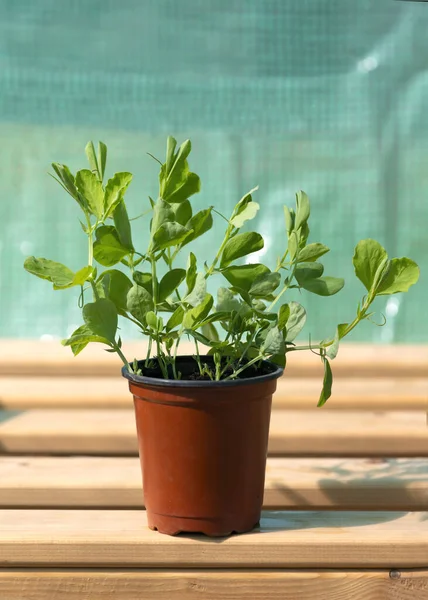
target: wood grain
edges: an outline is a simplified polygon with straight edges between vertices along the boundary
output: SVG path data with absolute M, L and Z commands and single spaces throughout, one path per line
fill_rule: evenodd
M 0 510 L 0 567 L 126 567 L 201 568 L 205 567 L 234 568 L 426 568 L 428 561 L 428 513 L 322 511 L 324 512 L 267 512 L 263 514 L 260 528 L 252 533 L 224 538 L 211 539 L 199 535 L 170 537 L 148 530 L 144 511 L 82 510 L 11 510 Z
M 269 447 L 270 454 L 277 455 L 302 456 L 428 456 L 428 431 L 425 413 L 420 411 L 399 412 L 329 411 L 317 410 L 310 411 L 274 410 L 272 414 Z M 137 454 L 136 431 L 133 410 L 36 410 L 24 412 L 0 423 L 0 453 L 125 455 Z
M 132 407 L 132 399 L 127 383 L 123 378 L 118 375 L 114 377 L 57 377 L 51 376 L 25 377 L 18 380 L 16 376 L 0 376 L 0 408 L 11 410 L 46 408 L 72 408 L 76 409 L 105 408 L 113 409 Z M 323 410 L 339 409 L 378 410 L 428 410 L 428 377 L 422 378 L 371 377 L 369 385 L 365 378 L 339 378 L 334 383 L 333 394 Z M 278 387 L 273 399 L 273 407 L 287 409 L 314 409 L 318 401 L 322 379 L 289 377 L 288 373 L 278 380 Z
M 6 600 L 108 600 L 115 598 L 122 600 L 193 600 L 297 600 L 382 600 L 428 600 L 428 571 L 402 571 L 399 579 L 391 579 L 388 570 L 338 571 L 240 570 L 184 570 L 180 571 L 162 570 L 116 570 L 102 571 L 89 569 L 83 570 L 45 570 L 37 569 L 27 570 L 0 570 L 0 588 Z
M 425 510 L 428 506 L 428 459 L 394 459 L 374 461 L 370 459 L 298 459 L 269 458 L 267 464 L 264 507 L 301 510 L 316 509 L 393 510 Z M 24 457 L 0 457 L 0 507 L 46 507 L 66 508 L 70 507 L 97 508 L 138 508 L 144 505 L 139 462 L 138 458 L 98 457 Z
M 0 344 L 0 376 L 65 376 L 76 375 L 88 377 L 99 376 L 117 376 L 120 371 L 120 363 L 117 357 L 104 352 L 102 345 L 94 344 L 88 347 L 81 356 L 74 358 L 70 350 L 60 345 L 59 340 L 44 342 L 33 340 L 4 340 Z M 428 345 L 393 345 L 355 344 L 343 343 L 334 365 L 336 378 L 343 376 L 350 377 L 357 377 L 361 376 L 372 377 L 392 376 L 397 377 L 427 377 Z M 319 377 L 322 372 L 321 362 L 311 352 L 293 352 L 288 356 L 287 372 L 290 377 Z M 147 343 L 142 342 L 125 342 L 123 349 L 126 356 L 132 358 L 144 356 Z M 183 343 L 180 347 L 180 353 L 194 353 L 193 344 Z

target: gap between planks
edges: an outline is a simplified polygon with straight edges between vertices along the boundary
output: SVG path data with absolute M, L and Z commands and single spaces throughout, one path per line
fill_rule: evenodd
M 0 408 L 11 410 L 38 408 L 107 408 L 111 409 L 132 407 L 132 398 L 126 381 L 119 376 L 113 378 L 101 377 L 86 378 L 80 377 L 28 377 L 19 379 L 15 377 L 0 377 Z M 334 383 L 332 396 L 323 409 L 400 410 L 428 410 L 428 377 L 407 379 L 390 377 L 386 378 L 372 377 L 369 382 L 363 378 L 338 378 Z M 308 409 L 315 408 L 319 397 L 322 381 L 314 378 L 294 378 L 287 375 L 280 378 L 273 399 L 274 408 L 293 409 Z
M 269 458 L 267 462 L 264 507 L 271 509 L 275 508 L 301 510 L 325 509 L 344 510 L 425 510 L 428 506 L 428 459 L 392 459 L 386 460 L 356 459 L 291 459 Z M 4 457 L 0 458 L 0 507 L 46 507 L 67 508 L 71 507 L 100 508 L 135 508 L 144 506 L 139 458 L 100 457 Z
M 180 570 L 121 570 L 111 569 L 104 571 L 90 569 L 80 570 L 46 570 L 38 569 L 26 570 L 12 569 L 0 570 L 0 587 L 6 600 L 106 600 L 114 597 L 123 600 L 184 600 L 230 599 L 239 600 L 312 600 L 338 600 L 353 598 L 360 600 L 375 600 L 390 598 L 397 600 L 428 600 L 428 570 L 400 571 L 400 578 L 391 578 L 389 570 L 336 571 L 286 570 Z
M 301 456 L 421 456 L 428 456 L 428 431 L 425 413 L 421 411 L 401 412 L 330 411 L 316 409 L 311 411 L 274 410 L 272 414 L 269 443 L 270 455 Z M 133 409 L 111 410 L 34 410 L 15 415 L 0 423 L 0 454 L 61 454 L 132 455 L 137 453 L 137 441 Z
M 251 533 L 222 538 L 208 538 L 198 535 L 167 536 L 148 530 L 145 511 L 81 510 L 11 510 L 0 510 L 0 567 L 102 567 L 231 568 L 427 568 L 428 556 L 428 513 L 323 511 L 317 512 L 265 512 L 262 516 L 260 527 Z
M 0 376 L 59 376 L 75 375 L 87 377 L 100 376 L 120 376 L 120 363 L 117 357 L 107 353 L 98 343 L 88 347 L 81 356 L 74 358 L 70 350 L 61 346 L 59 341 L 45 342 L 30 340 L 0 340 Z M 428 345 L 384 345 L 343 343 L 338 356 L 333 363 L 336 377 L 347 376 L 355 377 L 359 376 L 370 377 L 390 376 L 399 377 L 426 377 L 428 361 Z M 288 355 L 287 374 L 291 377 L 322 377 L 322 364 L 311 352 L 295 352 Z M 126 356 L 132 358 L 144 356 L 147 344 L 143 341 L 124 343 L 123 349 Z M 194 353 L 194 345 L 184 342 L 180 347 L 181 354 Z

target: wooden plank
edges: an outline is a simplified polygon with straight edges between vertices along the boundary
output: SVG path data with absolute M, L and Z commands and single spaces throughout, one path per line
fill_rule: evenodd
M 428 431 L 425 412 L 405 412 L 325 411 L 318 409 L 311 411 L 273 410 L 269 446 L 269 454 L 297 456 L 428 456 Z M 35 410 L 22 413 L 0 423 L 0 453 L 131 455 L 138 453 L 133 410 L 74 410 Z
M 227 598 L 237 600 L 311 600 L 337 600 L 341 599 L 376 600 L 390 598 L 396 600 L 428 600 L 428 570 L 400 571 L 398 577 L 392 578 L 389 570 L 342 571 L 284 570 L 185 570 L 179 571 L 163 570 L 113 570 L 103 571 L 90 569 L 82 570 L 11 569 L 0 571 L 0 587 L 6 600 L 104 600 L 115 598 L 122 600 L 199 600 Z
M 404 568 L 428 567 L 428 513 L 374 512 L 268 512 L 263 514 L 260 528 L 251 533 L 218 540 L 196 535 L 170 537 L 147 529 L 145 511 L 81 510 L 0 510 L 0 567 L 126 567 L 201 568 L 205 567 L 230 568 Z
M 81 377 L 28 377 L 19 379 L 15 376 L 0 377 L 0 408 L 8 410 L 43 408 L 107 408 L 111 409 L 132 407 L 132 398 L 129 392 L 127 382 L 120 376 L 108 378 L 104 377 L 85 378 Z M 336 409 L 389 410 L 428 410 L 428 378 L 378 378 L 372 377 L 368 385 L 365 378 L 340 378 L 335 381 L 332 396 L 323 410 Z M 289 409 L 312 409 L 316 407 L 323 379 L 310 378 L 304 379 L 287 376 L 278 379 L 278 387 L 273 400 L 275 408 Z
M 61 346 L 58 340 L 43 342 L 32 340 L 12 340 L 0 341 L 0 376 L 18 375 L 19 377 L 30 376 L 117 376 L 120 371 L 120 362 L 116 356 L 105 352 L 101 345 L 94 344 L 86 349 L 83 354 L 75 359 L 69 349 Z M 427 377 L 428 345 L 391 345 L 355 344 L 343 343 L 334 365 L 336 377 L 380 377 L 384 376 L 405 377 Z M 322 372 L 321 362 L 310 352 L 293 352 L 288 356 L 287 372 L 290 377 L 319 377 Z M 145 356 L 146 342 L 125 342 L 123 348 L 125 355 L 131 358 Z M 183 343 L 180 347 L 180 353 L 194 353 L 194 347 L 188 343 Z
M 428 459 L 395 459 L 383 460 L 361 459 L 295 458 L 291 459 L 269 458 L 267 464 L 264 504 L 265 508 L 305 510 L 321 509 L 374 510 L 425 510 L 428 506 Z M 89 508 L 136 508 L 144 506 L 139 458 L 97 457 L 4 457 L 0 458 L 0 507 L 54 508 L 82 507 Z

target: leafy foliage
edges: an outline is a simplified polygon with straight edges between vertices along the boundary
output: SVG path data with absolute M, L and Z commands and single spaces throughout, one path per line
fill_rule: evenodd
M 147 248 L 136 251 L 125 199 L 133 174 L 126 172 L 116 173 L 104 184 L 108 148 L 100 141 L 97 151 L 91 141 L 85 149 L 90 168 L 72 174 L 66 165 L 53 163 L 53 177 L 76 202 L 84 216 L 82 227 L 88 238 L 88 263 L 75 272 L 62 264 L 42 258 L 29 257 L 24 264 L 26 270 L 61 290 L 80 285 L 83 323 L 64 343 L 77 355 L 91 342 L 104 343 L 109 351 L 117 352 L 129 370 L 133 368 L 122 352 L 118 317 L 132 321 L 142 334 L 149 337 L 149 350 L 145 364 L 147 368 L 154 354 L 164 377 L 180 378 L 175 359 L 180 341 L 185 336 L 195 341 L 195 366 L 203 376 L 218 380 L 242 377 L 250 367 L 259 368 L 265 359 L 284 367 L 287 353 L 307 349 L 318 352 L 324 365 L 324 380 L 318 406 L 322 406 L 331 395 L 333 378 L 330 362 L 338 354 L 340 341 L 362 321 L 373 316 L 371 306 L 376 297 L 407 291 L 419 279 L 419 267 L 409 258 L 389 258 L 385 249 L 375 240 L 362 240 L 356 246 L 353 261 L 355 272 L 366 290 L 352 321 L 338 325 L 334 337 L 306 346 L 294 343 L 306 323 L 306 310 L 297 301 L 284 302 L 287 290 L 296 289 L 326 297 L 338 293 L 344 286 L 344 279 L 324 274 L 324 265 L 319 261 L 330 249 L 320 242 L 309 242 L 310 200 L 303 191 L 297 192 L 295 207 L 284 207 L 285 227 L 283 256 L 278 258 L 275 269 L 251 261 L 251 255 L 264 247 L 263 237 L 255 231 L 240 231 L 257 216 L 260 206 L 252 199 L 257 187 L 244 195 L 236 205 L 227 221 L 223 239 L 211 262 L 200 264 L 193 252 L 189 252 L 186 269 L 175 267 L 174 262 L 182 249 L 213 227 L 213 206 L 194 213 L 189 199 L 200 191 L 200 178 L 189 169 L 190 141 L 185 141 L 178 148 L 175 138 L 168 137 L 166 156 L 159 173 L 159 192 L 156 200 L 149 199 L 150 224 Z M 199 353 L 199 342 L 207 346 L 214 361 L 214 370 L 205 363 Z M 214 275 L 223 278 L 215 299 L 209 292 L 209 280 Z M 162 276 L 158 275 L 160 265 L 167 269 Z M 123 267 L 129 270 L 129 278 L 123 271 Z

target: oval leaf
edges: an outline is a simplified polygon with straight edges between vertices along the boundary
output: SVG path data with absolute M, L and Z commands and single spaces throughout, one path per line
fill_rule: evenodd
M 250 296 L 255 297 L 264 298 L 270 295 L 277 288 L 280 283 L 281 279 L 281 274 L 276 272 L 260 275 L 253 283 L 249 291 Z
M 132 180 L 132 174 L 128 172 L 119 172 L 109 179 L 105 188 L 104 199 L 104 213 L 106 218 L 112 214 L 118 204 L 123 198 L 128 187 Z
M 232 262 L 238 258 L 250 254 L 263 248 L 264 244 L 262 236 L 255 232 L 247 232 L 245 233 L 240 233 L 236 235 L 227 242 L 222 255 L 220 266 L 221 268 L 226 267 Z
M 153 302 L 151 294 L 143 287 L 136 284 L 134 284 L 127 294 L 127 309 L 130 313 L 138 322 L 143 323 L 146 313 L 153 310 Z
M 120 241 L 119 236 L 114 226 L 101 226 L 96 231 L 96 240 L 93 247 L 94 257 L 101 265 L 109 267 L 114 265 L 121 261 L 124 257 L 130 253 L 129 249 L 123 246 Z
M 85 304 L 83 308 L 83 317 L 86 324 L 93 334 L 105 338 L 111 342 L 114 342 L 117 328 L 118 320 L 117 311 L 115 305 L 111 300 L 105 298 L 101 298 L 92 303 Z
M 390 261 L 390 266 L 385 278 L 381 282 L 376 291 L 377 295 L 388 295 L 401 292 L 407 292 L 410 287 L 418 281 L 420 272 L 417 264 L 412 260 L 406 257 L 395 258 Z
M 320 243 L 312 243 L 309 244 L 299 251 L 298 256 L 298 262 L 310 262 L 316 260 L 325 254 L 329 252 L 330 249 L 326 246 Z
M 340 278 L 330 277 L 321 277 L 317 279 L 309 280 L 304 281 L 300 286 L 312 293 L 322 296 L 329 296 L 333 295 L 337 293 L 343 288 L 344 284 L 344 279 Z
M 24 267 L 29 273 L 33 274 L 42 279 L 48 280 L 56 285 L 61 287 L 66 286 L 72 283 L 75 274 L 69 268 L 62 264 L 48 259 L 31 256 L 26 259 L 24 263 Z
M 353 262 L 356 275 L 369 292 L 372 289 L 378 269 L 385 263 L 388 258 L 386 250 L 382 247 L 380 243 L 372 239 L 366 239 L 360 241 L 355 248 L 353 259 Z
M 182 283 L 186 276 L 186 270 L 178 268 L 177 269 L 173 269 L 167 272 L 161 280 L 158 289 L 158 301 L 162 302 L 168 298 L 178 287 Z
M 90 211 L 99 219 L 101 219 L 103 215 L 104 203 L 104 192 L 101 183 L 96 174 L 86 169 L 77 172 L 75 181 L 78 190 L 86 200 Z
M 301 263 L 296 266 L 295 273 L 295 278 L 301 287 L 305 281 L 321 277 L 324 271 L 324 267 L 321 263 L 315 262 L 307 262 L 305 263 Z
M 222 274 L 229 282 L 233 286 L 244 290 L 248 292 L 254 282 L 257 278 L 270 272 L 269 268 L 262 264 L 253 263 L 255 264 L 241 265 L 233 265 L 222 270 Z

